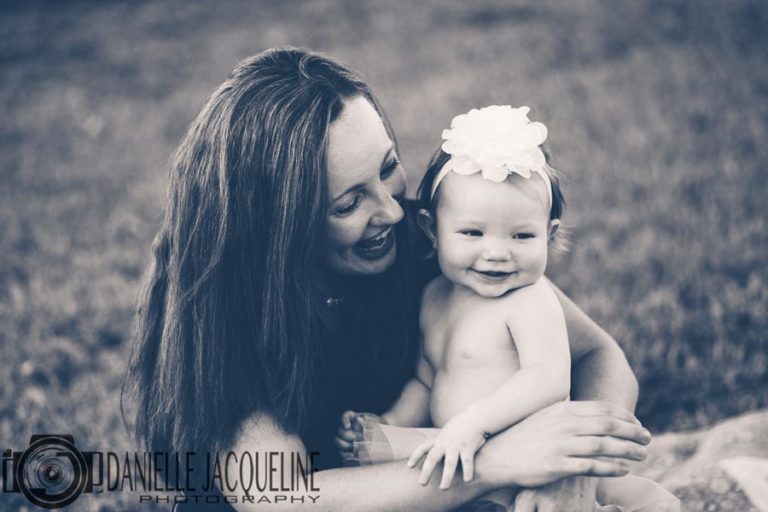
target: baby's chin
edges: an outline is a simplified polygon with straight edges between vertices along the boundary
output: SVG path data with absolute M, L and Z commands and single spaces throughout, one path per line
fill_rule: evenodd
M 476 282 L 469 286 L 475 294 L 485 298 L 498 298 L 503 297 L 520 289 L 531 285 L 539 278 L 530 280 L 527 279 L 523 281 L 517 280 L 511 283 L 506 282 L 492 283 L 481 283 Z
M 496 293 L 478 293 L 478 295 L 480 295 L 486 298 L 500 298 L 505 296 L 521 288 L 522 287 L 515 287 L 513 288 L 509 288 L 500 292 Z
M 521 288 L 523 286 L 508 286 L 504 287 L 498 286 L 473 286 L 469 288 L 471 288 L 476 295 L 486 298 L 490 298 L 490 299 L 503 297 Z

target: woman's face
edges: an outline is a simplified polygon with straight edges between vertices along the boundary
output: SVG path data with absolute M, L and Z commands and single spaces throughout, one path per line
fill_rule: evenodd
M 404 197 L 406 190 L 405 173 L 397 157 L 394 146 L 380 117 L 368 100 L 360 95 L 346 100 L 340 116 L 330 125 L 327 155 L 330 204 L 328 220 L 329 253 L 328 261 L 332 269 L 345 275 L 368 275 L 382 273 L 395 261 L 396 245 L 394 225 L 403 218 L 404 213 L 399 203 Z

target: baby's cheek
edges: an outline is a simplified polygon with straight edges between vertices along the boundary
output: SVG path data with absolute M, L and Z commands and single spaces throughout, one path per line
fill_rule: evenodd
M 438 236 L 436 246 L 440 258 L 447 261 L 455 258 L 454 254 L 455 250 L 455 245 L 452 241 L 450 235 L 446 235 L 438 233 Z
M 474 260 L 474 256 L 471 251 L 461 244 L 452 244 L 446 249 L 447 259 L 452 266 L 462 267 L 471 266 Z
M 540 273 L 542 276 L 546 268 L 547 263 L 548 251 L 546 244 L 542 244 L 535 256 L 535 260 L 534 265 L 538 270 L 539 275 Z

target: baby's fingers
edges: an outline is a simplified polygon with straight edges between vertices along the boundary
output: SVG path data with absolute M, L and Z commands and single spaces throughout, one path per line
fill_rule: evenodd
M 335 443 L 339 450 L 343 452 L 353 452 L 354 445 L 350 442 L 344 440 L 339 437 L 335 437 Z
M 356 411 L 348 410 L 342 414 L 341 420 L 342 424 L 345 429 L 352 429 L 352 421 L 357 415 Z
M 468 450 L 461 451 L 461 461 L 463 474 L 463 478 L 464 482 L 469 482 L 473 479 L 474 465 L 474 453 Z
M 407 467 L 411 468 L 415 467 L 418 462 L 423 456 L 429 452 L 434 444 L 434 440 L 428 440 L 419 445 L 414 451 L 410 457 L 407 462 Z
M 359 441 L 363 441 L 363 437 L 362 433 L 353 430 L 340 428 L 337 431 L 337 437 L 346 441 L 351 442 Z
M 449 449 L 445 455 L 443 473 L 440 485 L 440 489 L 447 489 L 449 488 L 458 464 L 458 452 L 454 449 Z
M 422 485 L 427 485 L 434 470 L 437 465 L 444 456 L 444 449 L 438 446 L 434 446 L 429 452 L 422 467 L 422 470 L 418 482 Z

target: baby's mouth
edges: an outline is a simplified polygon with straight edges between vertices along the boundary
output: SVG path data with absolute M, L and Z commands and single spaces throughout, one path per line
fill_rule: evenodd
M 473 269 L 474 272 L 478 274 L 482 277 L 488 280 L 497 281 L 502 281 L 510 276 L 515 272 L 497 271 L 484 271 Z

